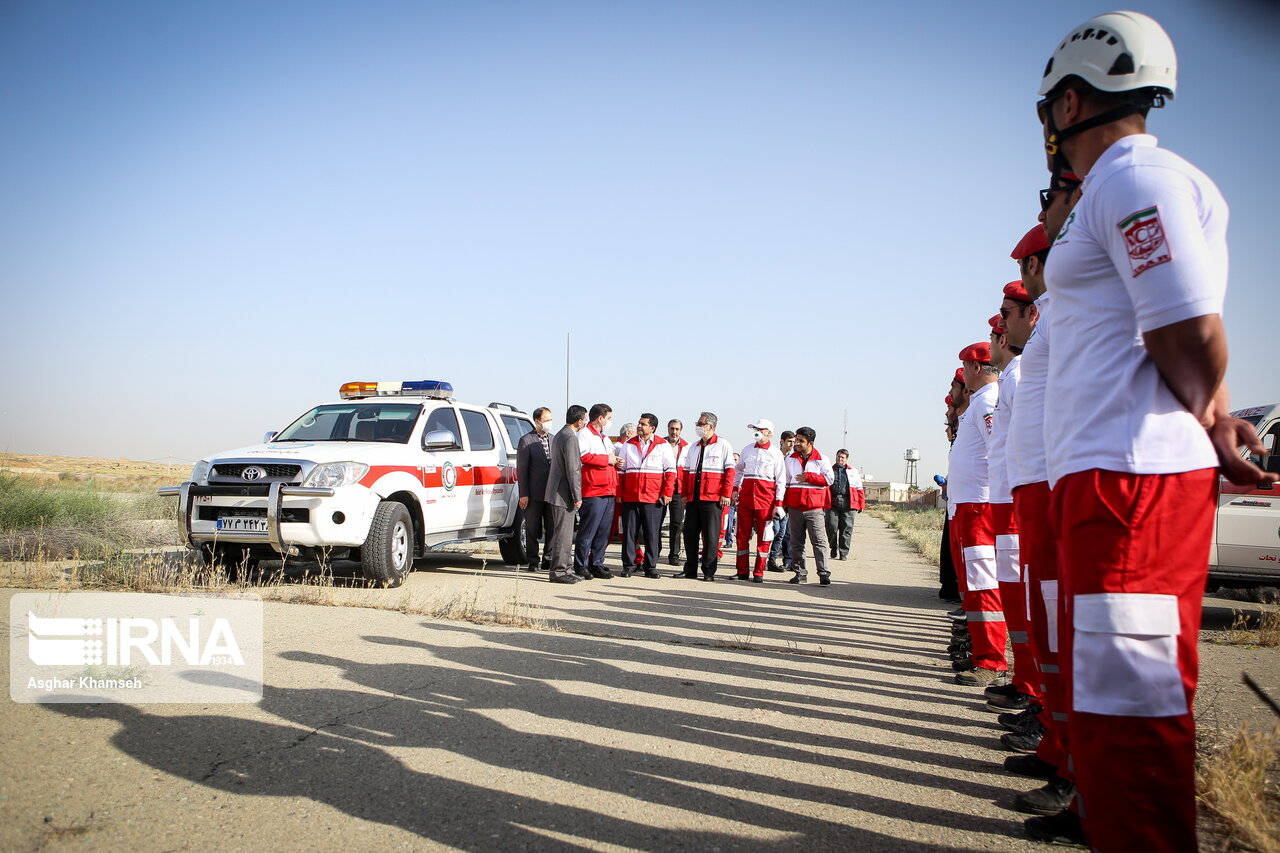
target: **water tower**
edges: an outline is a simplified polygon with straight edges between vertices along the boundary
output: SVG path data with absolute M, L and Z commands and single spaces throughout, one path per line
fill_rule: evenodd
M 917 488 L 917 468 L 920 457 L 918 448 L 910 448 L 905 451 L 904 458 L 906 461 L 906 474 L 905 481 L 910 487 Z

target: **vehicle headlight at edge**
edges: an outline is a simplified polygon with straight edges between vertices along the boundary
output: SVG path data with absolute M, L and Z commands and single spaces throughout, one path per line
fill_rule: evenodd
M 205 460 L 200 460 L 194 464 L 190 478 L 191 481 L 197 485 L 207 485 L 207 479 L 210 467 L 209 461 Z
M 369 466 L 363 463 L 355 462 L 334 462 L 319 465 L 314 468 L 302 483 L 303 486 L 321 488 L 336 488 L 356 483 L 368 472 Z

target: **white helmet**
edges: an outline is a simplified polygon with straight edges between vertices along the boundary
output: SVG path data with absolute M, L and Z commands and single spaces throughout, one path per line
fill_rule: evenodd
M 1155 90 L 1151 94 L 1172 98 L 1176 90 L 1176 56 L 1170 37 L 1155 20 L 1143 14 L 1130 11 L 1120 11 L 1099 15 L 1074 28 L 1053 53 L 1045 69 L 1039 92 L 1041 97 L 1048 95 L 1064 78 L 1075 75 L 1100 91 L 1116 93 L 1145 89 Z

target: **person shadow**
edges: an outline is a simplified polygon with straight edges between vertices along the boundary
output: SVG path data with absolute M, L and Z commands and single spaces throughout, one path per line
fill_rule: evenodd
M 611 845 L 653 850 L 897 850 L 906 842 L 889 830 L 895 821 L 1005 836 L 1011 822 L 912 801 L 902 792 L 955 788 L 958 773 L 981 768 L 940 750 L 890 745 L 882 739 L 852 740 L 812 730 L 809 722 L 884 711 L 819 684 L 789 692 L 783 672 L 764 663 L 740 667 L 771 687 L 726 684 L 726 663 L 715 657 L 555 633 L 490 630 L 431 622 L 424 626 L 447 634 L 442 643 L 367 635 L 368 660 L 353 660 L 316 651 L 290 651 L 280 655 L 313 686 L 266 686 L 260 708 L 275 720 L 212 713 L 152 714 L 146 708 L 121 704 L 49 705 L 67 716 L 109 719 L 120 725 L 111 742 L 121 752 L 158 770 L 218 791 L 250 796 L 311 798 L 353 817 L 402 829 L 434 843 L 468 850 L 545 849 L 582 850 Z M 875 718 L 867 724 L 919 739 L 941 735 L 928 720 L 893 723 Z M 881 793 L 856 792 L 822 781 L 850 772 L 875 777 Z M 911 839 L 910 848 L 922 851 L 979 850 Z M 966 794 L 993 799 L 1004 790 L 966 781 Z M 815 772 L 778 773 L 780 763 L 810 764 Z M 949 734 L 961 743 L 978 742 L 977 736 Z

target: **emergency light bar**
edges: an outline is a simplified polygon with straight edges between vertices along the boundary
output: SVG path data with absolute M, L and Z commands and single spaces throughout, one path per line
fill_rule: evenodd
M 435 399 L 453 399 L 453 386 L 448 382 L 429 380 L 389 382 L 348 382 L 340 386 L 339 392 L 342 399 L 355 399 L 385 396 L 401 396 L 424 397 Z

